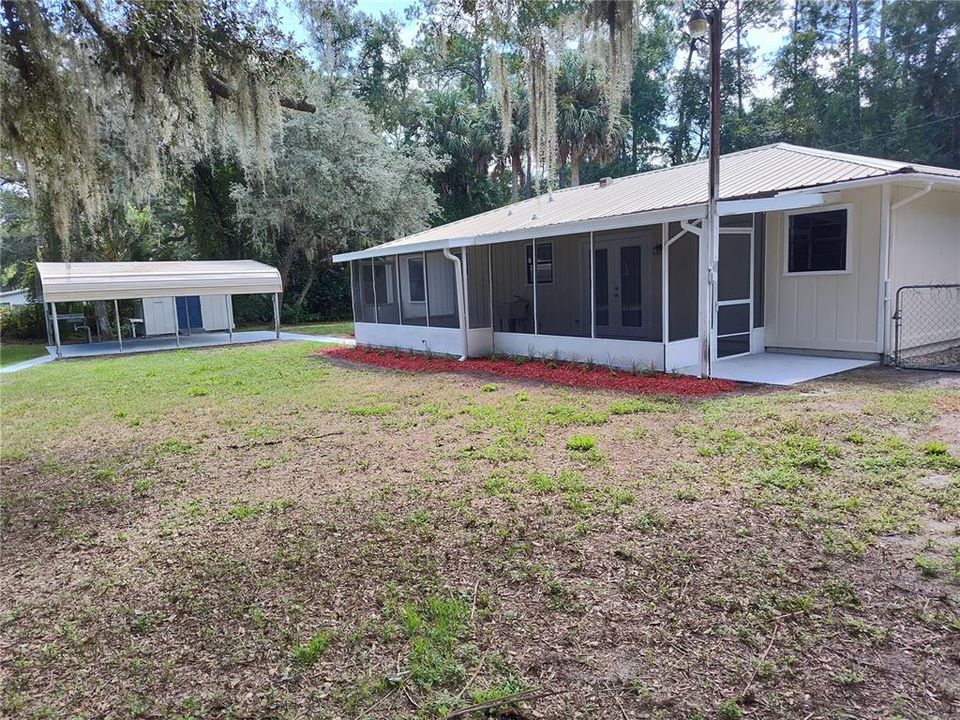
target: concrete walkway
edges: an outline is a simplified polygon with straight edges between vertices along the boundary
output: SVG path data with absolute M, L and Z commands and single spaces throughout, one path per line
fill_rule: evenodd
M 122 350 L 118 342 L 83 343 L 67 344 L 62 346 L 62 357 L 66 359 L 98 357 L 194 348 L 240 345 L 261 342 L 276 341 L 276 334 L 272 331 L 234 331 L 232 343 L 227 332 L 197 333 L 187 336 L 181 334 L 179 348 L 175 337 L 169 336 L 142 338 L 124 340 Z M 280 341 L 300 341 L 351 346 L 355 345 L 355 339 L 332 336 L 311 335 L 293 332 L 281 332 Z M 47 346 L 49 355 L 36 358 L 2 368 L 0 374 L 12 373 L 47 363 L 55 360 L 55 346 Z

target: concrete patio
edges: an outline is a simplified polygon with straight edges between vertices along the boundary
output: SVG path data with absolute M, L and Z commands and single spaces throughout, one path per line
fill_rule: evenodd
M 62 359 L 85 358 L 197 348 L 247 344 L 277 340 L 276 333 L 270 330 L 233 332 L 232 342 L 228 332 L 199 332 L 189 335 L 180 335 L 178 346 L 175 336 L 166 336 L 130 339 L 124 339 L 121 350 L 120 343 L 114 341 L 91 343 L 62 344 Z M 303 334 L 294 332 L 281 332 L 279 340 L 284 341 L 301 341 L 351 346 L 356 343 L 352 338 Z M 0 374 L 15 372 L 46 363 L 55 360 L 55 346 L 47 346 L 48 355 L 36 358 L 2 368 Z
M 876 364 L 875 361 L 781 353 L 773 353 L 764 352 L 739 357 L 717 360 L 713 365 L 713 376 L 717 378 L 752 383 L 789 386 L 854 369 Z

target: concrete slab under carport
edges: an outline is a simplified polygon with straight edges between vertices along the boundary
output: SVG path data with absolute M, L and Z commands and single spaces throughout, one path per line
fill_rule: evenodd
M 62 345 L 62 358 L 67 359 L 87 358 L 195 348 L 214 347 L 247 344 L 277 340 L 275 331 L 244 331 L 234 332 L 232 343 L 228 332 L 195 333 L 188 336 L 181 336 L 178 347 L 176 337 L 166 336 L 130 339 L 124 340 L 121 353 L 120 343 L 114 341 L 91 343 L 78 343 Z M 302 341 L 350 346 L 355 345 L 355 339 L 342 337 L 311 335 L 292 332 L 281 332 L 279 340 L 284 341 Z M 55 360 L 55 346 L 47 346 L 49 355 L 33 359 L 5 367 L 0 370 L 3 374 L 20 371 Z
M 722 359 L 713 363 L 713 377 L 749 383 L 789 386 L 843 372 L 876 364 L 877 361 L 782 353 L 768 353 L 764 352 L 739 357 Z M 697 368 L 686 368 L 682 371 L 695 375 Z

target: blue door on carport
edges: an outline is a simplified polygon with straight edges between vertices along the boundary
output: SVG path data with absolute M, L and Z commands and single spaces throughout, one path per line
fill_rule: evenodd
M 176 298 L 176 305 L 179 328 L 181 332 L 189 332 L 195 329 L 200 330 L 203 326 L 200 297 L 198 296 L 181 296 Z

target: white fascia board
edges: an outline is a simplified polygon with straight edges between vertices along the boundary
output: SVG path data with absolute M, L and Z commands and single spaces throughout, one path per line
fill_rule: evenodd
M 473 244 L 473 237 L 461 237 L 400 244 L 388 247 L 376 246 L 359 251 L 332 255 L 332 261 L 337 263 L 348 262 L 354 260 L 358 260 L 428 251 L 439 250 Z
M 842 191 L 848 189 L 877 186 L 886 184 L 909 183 L 920 185 L 929 182 L 945 187 L 960 189 L 960 178 L 928 173 L 895 173 L 891 174 L 855 180 L 842 181 L 813 188 L 782 191 L 778 196 L 799 195 L 810 193 L 811 191 L 820 192 Z
M 816 206 L 826 204 L 827 199 L 824 194 L 819 192 L 813 193 L 808 193 L 793 195 L 778 195 L 773 197 L 726 201 L 718 201 L 718 211 L 720 216 L 725 216 L 761 212 L 796 209 Z
M 380 246 L 360 251 L 333 255 L 333 262 L 342 262 L 417 252 L 496 244 L 522 240 L 619 229 L 643 225 L 683 220 L 698 220 L 706 217 L 706 205 L 700 204 L 667 209 L 581 220 L 544 226 L 536 226 L 504 232 L 468 237 L 457 237 L 384 247 Z
M 682 207 L 582 220 L 552 225 L 518 229 L 513 231 L 477 236 L 472 244 L 477 245 L 487 245 L 536 238 L 536 239 L 566 235 L 619 229 L 645 225 L 660 224 L 664 222 L 701 219 L 706 217 L 706 205 L 691 205 Z

